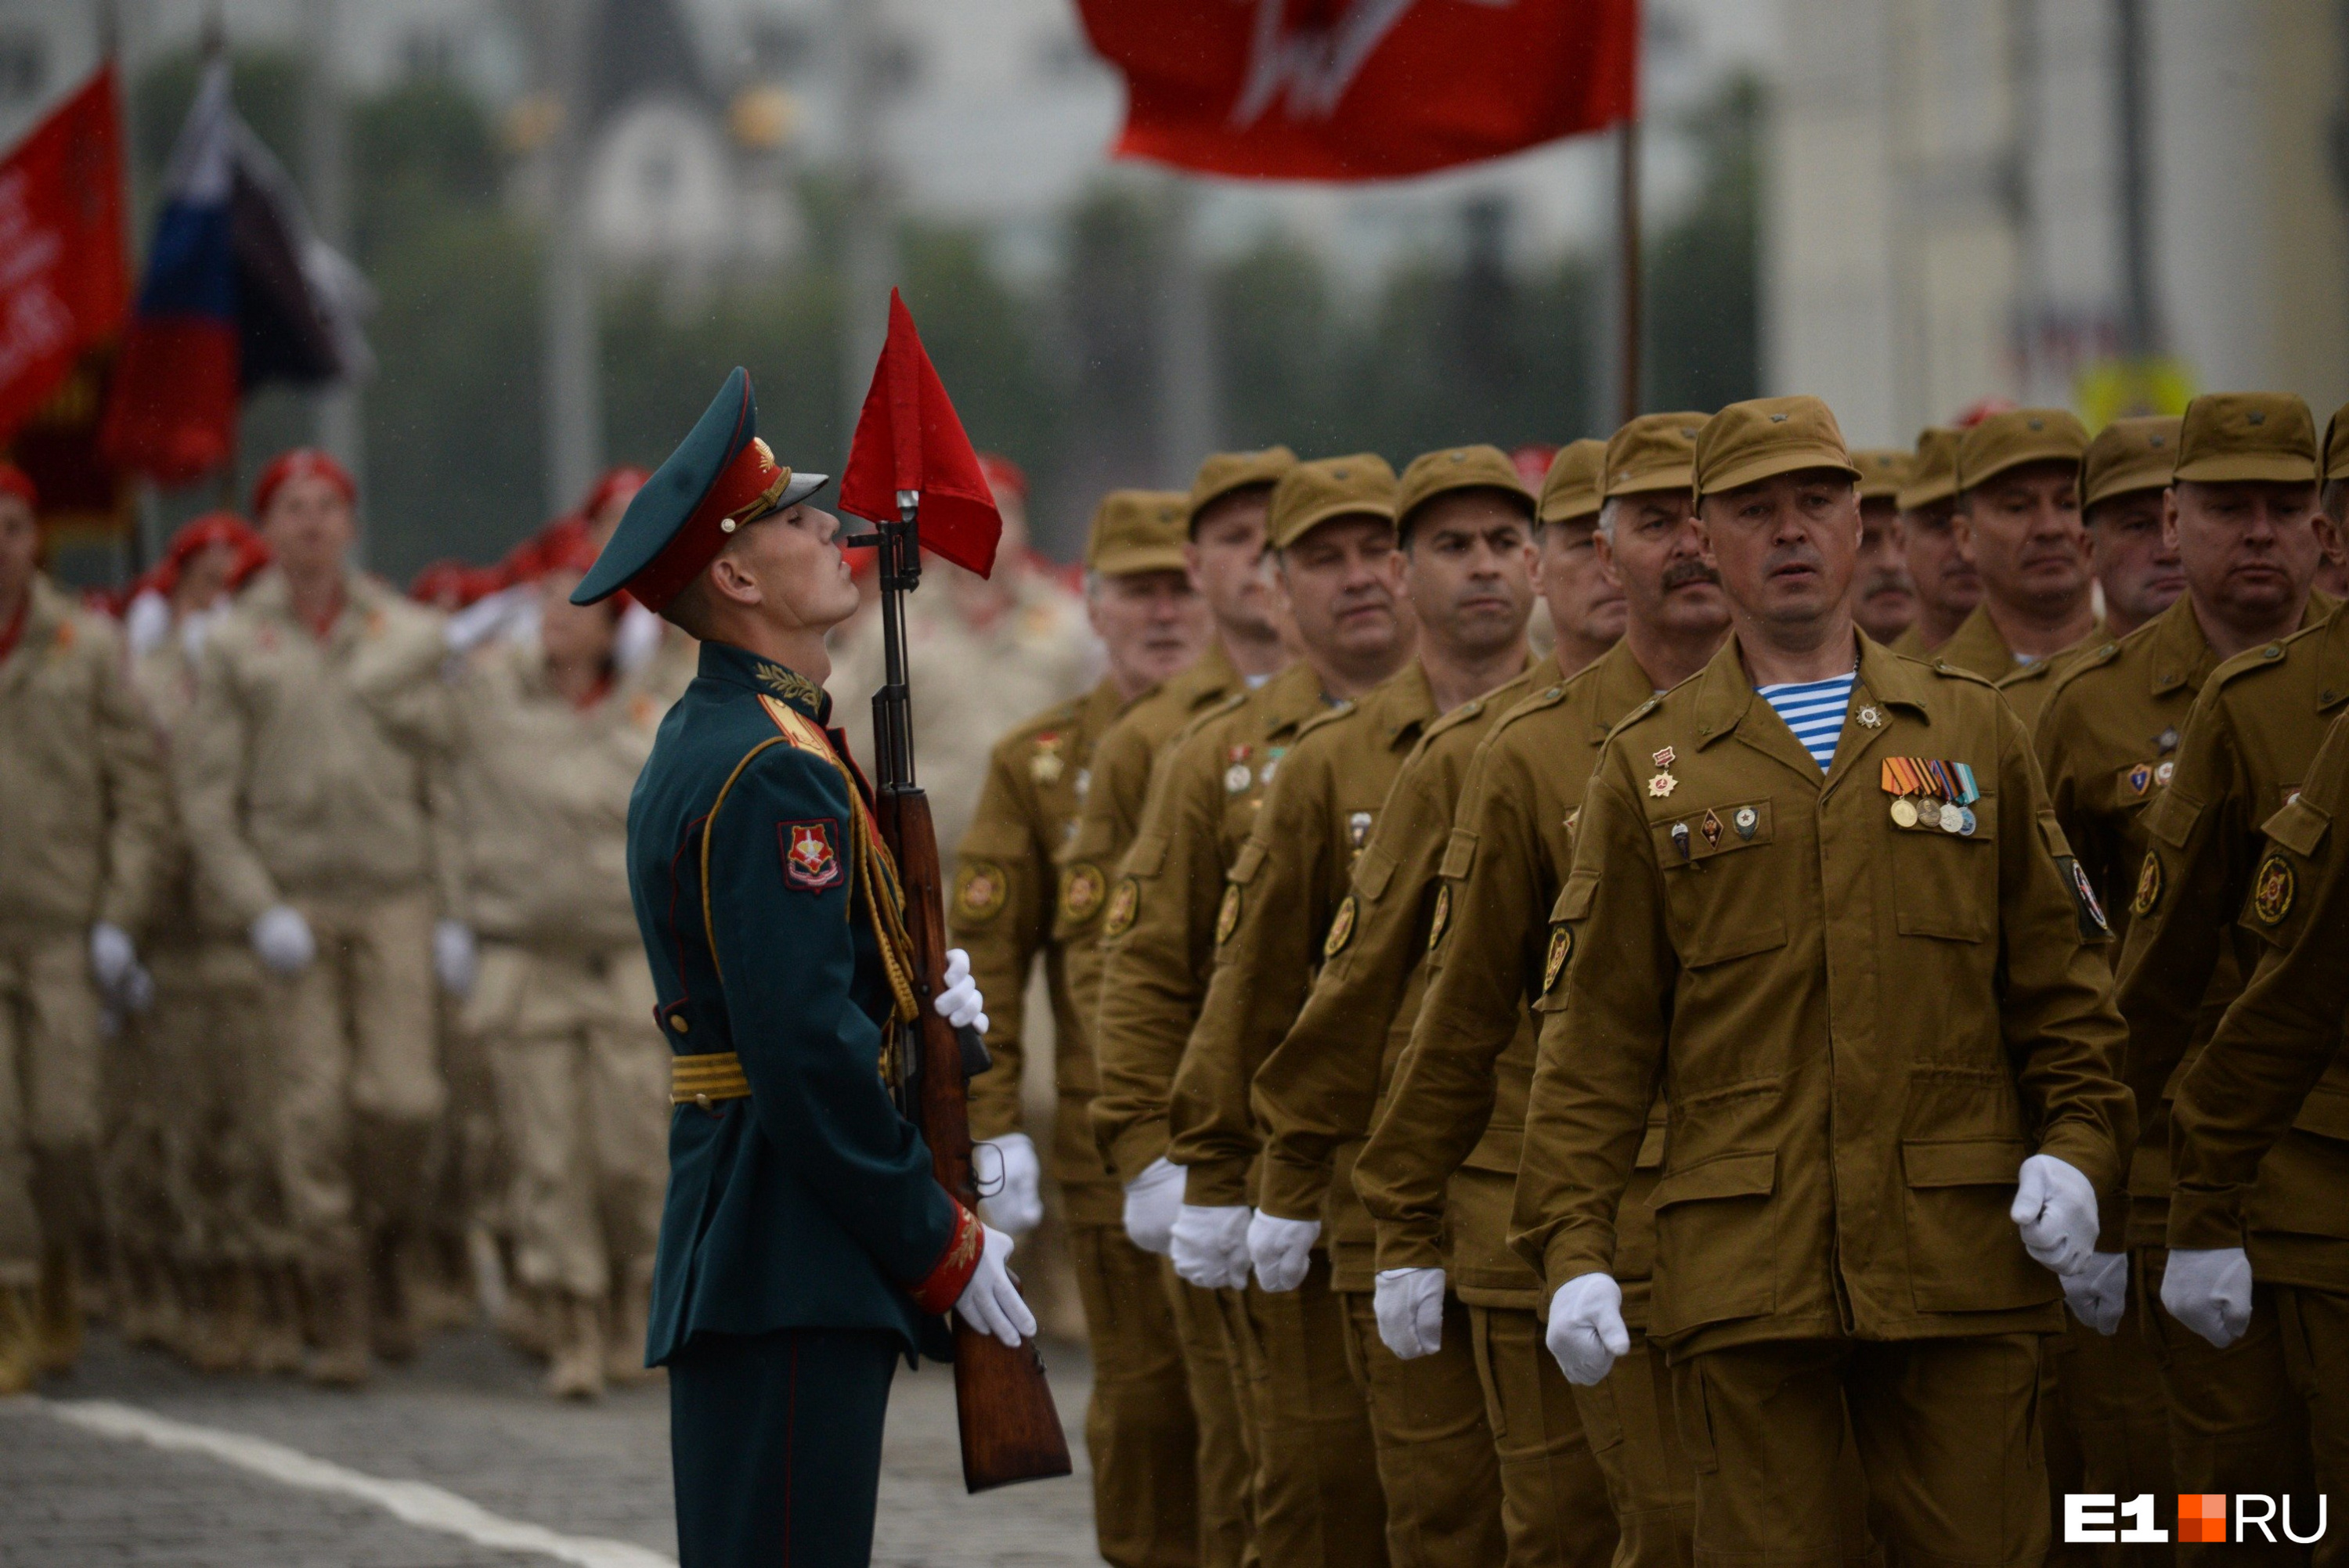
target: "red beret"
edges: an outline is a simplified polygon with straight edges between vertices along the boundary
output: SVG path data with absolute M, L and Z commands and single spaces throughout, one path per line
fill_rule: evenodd
M 578 509 L 581 517 L 591 519 L 615 500 L 626 502 L 651 478 L 649 470 L 635 465 L 618 465 L 605 470 L 592 485 Z
M 979 454 L 978 459 L 982 473 L 991 489 L 1008 491 L 1024 503 L 1029 495 L 1029 483 L 1023 470 L 1009 459 L 996 454 Z
M 262 470 L 254 491 L 253 511 L 255 517 L 264 517 L 274 494 L 288 481 L 298 478 L 314 477 L 325 480 L 337 490 L 347 504 L 357 504 L 357 485 L 347 469 L 329 454 L 316 449 L 300 448 L 280 454 Z
M 229 572 L 227 584 L 233 591 L 270 562 L 269 550 L 251 526 L 233 511 L 218 511 L 200 515 L 181 526 L 171 538 L 161 559 L 148 577 L 148 585 L 167 595 L 175 591 L 180 574 L 189 559 L 209 548 L 229 545 L 237 553 Z
M 37 510 L 39 503 L 37 490 L 30 477 L 14 464 L 0 461 L 0 494 L 13 495 L 23 500 L 27 507 Z

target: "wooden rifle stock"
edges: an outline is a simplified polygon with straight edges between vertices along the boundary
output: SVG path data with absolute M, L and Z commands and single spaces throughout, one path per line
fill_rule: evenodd
M 928 1004 L 942 990 L 946 947 L 939 857 L 926 796 L 919 788 L 884 785 L 878 793 L 878 825 L 895 857 L 904 889 L 920 1002 L 918 1021 L 907 1031 L 915 1037 L 913 1116 L 931 1153 L 935 1178 L 957 1202 L 975 1210 L 978 1202 L 967 1110 L 967 1084 L 962 1046 L 953 1026 Z M 972 1493 L 1017 1481 L 1066 1475 L 1072 1470 L 1066 1437 L 1032 1339 L 1015 1348 L 971 1327 L 957 1315 L 953 1315 L 954 1363 L 960 1443 L 967 1490 Z

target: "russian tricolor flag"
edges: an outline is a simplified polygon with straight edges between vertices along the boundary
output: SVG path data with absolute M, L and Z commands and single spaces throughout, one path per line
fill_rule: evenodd
M 233 111 L 225 61 L 209 67 L 165 171 L 163 200 L 145 275 L 114 378 L 100 444 L 110 459 L 168 485 L 187 484 L 233 457 L 240 397 L 265 381 L 316 386 L 358 376 L 369 364 L 357 319 L 367 304 L 367 286 L 350 264 L 314 236 L 291 179 Z

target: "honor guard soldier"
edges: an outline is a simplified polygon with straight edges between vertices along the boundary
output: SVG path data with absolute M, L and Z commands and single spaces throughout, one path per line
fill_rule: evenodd
M 41 540 L 34 485 L 16 468 L 0 463 L 0 799 L 7 802 L 0 848 L 0 1394 L 26 1391 L 38 1373 L 70 1369 L 82 1345 L 79 1274 L 100 1243 L 100 1140 L 107 1120 L 101 1085 L 101 1002 L 121 1008 L 134 998 L 141 972 L 134 940 L 154 914 L 168 853 L 169 804 L 155 735 L 131 683 L 118 628 L 83 611 L 39 569 Z
M 1961 543 L 1954 517 L 1957 483 L 1956 459 L 1962 432 L 1943 427 L 1928 427 L 1920 432 L 1906 475 L 1896 496 L 1898 536 L 1917 597 L 1917 615 L 1910 627 L 1891 644 L 1894 651 L 1913 657 L 1925 657 L 1947 643 L 1979 605 L 1982 593 L 1980 575 Z
M 1296 465 L 1275 485 L 1267 531 L 1281 613 L 1293 626 L 1304 656 L 1269 682 L 1197 721 L 1156 767 L 1140 827 L 1114 882 L 1102 928 L 1106 947 L 1097 1045 L 1103 1087 L 1093 1106 L 1094 1128 L 1130 1189 L 1170 1157 L 1173 1085 L 1206 996 L 1219 936 L 1228 937 L 1246 906 L 1238 863 L 1266 791 L 1309 720 L 1372 689 L 1409 659 L 1414 627 L 1396 590 L 1392 561 L 1395 478 L 1382 459 L 1364 454 Z M 1170 1241 L 1175 1269 L 1191 1284 L 1217 1291 L 1248 1392 L 1256 1547 L 1267 1563 L 1383 1563 L 1383 1510 L 1366 1411 L 1345 1364 L 1340 1313 L 1323 1279 L 1318 1290 L 1275 1295 L 1250 1289 L 1245 1172 L 1236 1191 L 1223 1169 L 1185 1177 Z
M 1230 878 L 1214 979 L 1174 1088 L 1170 1159 L 1186 1168 L 1186 1202 L 1246 1200 L 1272 1175 L 1259 1159 L 1270 1130 L 1324 1110 L 1330 1057 L 1366 1057 L 1374 1096 L 1392 1006 L 1309 1039 L 1292 1037 L 1319 966 L 1350 949 L 1362 906 L 1348 895 L 1350 879 L 1387 813 L 1392 787 L 1431 723 L 1525 673 L 1533 590 L 1530 535 L 1537 505 L 1503 451 L 1483 445 L 1425 453 L 1407 467 L 1395 499 L 1400 586 L 1420 627 L 1416 657 L 1375 690 L 1300 730 Z M 1368 1408 L 1385 1500 L 1389 1560 L 1400 1568 L 1495 1562 L 1505 1553 L 1497 1472 L 1478 1377 L 1456 1302 L 1453 1340 L 1431 1356 L 1399 1357 L 1382 1338 L 1373 1295 L 1372 1234 L 1348 1173 L 1370 1120 L 1363 1104 L 1336 1159 L 1346 1169 L 1254 1213 L 1247 1236 L 1258 1293 L 1335 1291 L 1346 1359 Z M 1258 1068 L 1286 1055 L 1268 1095 L 1257 1096 Z M 1428 1307 L 1440 1320 L 1445 1305 L 1440 1283 Z
M 1981 576 L 1983 598 L 1961 628 L 1933 654 L 1953 666 L 1999 684 L 2024 667 L 2103 634 L 2094 608 L 2078 495 L 2079 464 L 2089 440 L 2077 418 L 2061 409 L 2024 408 L 1993 414 L 1965 432 L 1959 442 L 1954 513 L 1959 537 Z
M 1030 968 L 1041 957 L 1052 1011 L 1057 1100 L 1051 1129 L 1052 1160 L 1095 1368 L 1087 1422 L 1097 1542 L 1104 1561 L 1120 1568 L 1148 1568 L 1174 1558 L 1188 1564 L 1198 1530 L 1197 1427 L 1190 1404 L 1182 1346 L 1157 1258 L 1134 1246 L 1122 1227 L 1122 1191 L 1092 1137 L 1087 1115 L 1096 1082 L 1089 1034 L 1070 984 L 1071 956 L 1054 935 L 1057 900 L 1076 918 L 1096 915 L 1108 890 L 1098 871 L 1061 878 L 1058 867 L 1090 787 L 1095 743 L 1135 701 L 1194 665 L 1206 646 L 1210 615 L 1185 571 L 1185 495 L 1118 490 L 1095 510 L 1085 561 L 1089 617 L 1107 653 L 1108 671 L 1090 694 L 1039 714 L 998 740 L 972 822 L 961 841 L 948 915 L 952 935 L 969 954 L 973 983 L 997 998 L 987 1042 L 995 1066 L 969 1086 L 971 1134 L 992 1146 L 1000 1163 L 1000 1189 L 986 1200 L 986 1213 L 1016 1235 L 1041 1221 L 1039 1153 L 1024 1125 L 1019 1092 L 1027 1053 L 1022 1006 Z
M 2349 819 L 2349 726 L 2335 718 L 2294 799 L 2271 819 L 2246 916 L 2261 944 L 2251 978 L 2178 1089 L 2173 1125 L 2177 1179 L 2168 1236 L 2173 1247 L 2203 1251 L 2206 1285 L 2173 1307 L 2197 1332 L 2216 1344 L 2244 1334 L 2261 1295 L 2271 1300 L 2293 1393 L 2306 1408 L 2315 1489 L 2330 1496 L 2333 1519 L 2349 1495 L 2349 1056 L 2342 1028 L 2349 1012 L 2349 884 L 2341 841 L 2329 830 Z M 2275 1150 L 2286 1148 L 2303 1181 L 2292 1235 L 2265 1231 L 2247 1220 Z M 2313 1523 L 2292 1499 L 2293 1536 Z
M 1851 458 L 1862 474 L 1859 486 L 1863 533 L 1853 592 L 1853 614 L 1861 630 L 1878 642 L 1891 645 L 1904 635 L 1918 616 L 1918 601 L 1914 583 L 1903 552 L 1899 531 L 1898 497 L 1911 466 L 1911 453 L 1897 449 L 1871 449 L 1854 452 Z
M 1692 1480 L 1672 1428 L 1661 1363 L 1639 1343 L 1601 1389 L 1572 1390 L 1542 1343 L 1542 1280 L 1506 1244 L 1533 1068 L 1536 1018 L 1526 999 L 1540 994 L 1548 915 L 1571 860 L 1573 821 L 1601 738 L 1627 712 L 1704 665 L 1727 631 L 1728 608 L 1691 516 L 1693 440 L 1706 416 L 1689 411 L 1640 416 L 1607 441 L 1588 496 L 1597 555 L 1629 605 L 1623 641 L 1583 673 L 1547 683 L 1499 718 L 1466 775 L 1440 869 L 1447 918 L 1430 943 L 1426 998 L 1354 1179 L 1377 1222 L 1379 1270 L 1398 1281 L 1441 1273 L 1466 1304 L 1489 1388 L 1514 1565 L 1572 1568 L 1615 1559 L 1629 1568 L 1678 1568 L 1689 1560 Z M 1615 1265 L 1634 1334 L 1643 1323 L 1650 1254 L 1645 1196 L 1661 1156 L 1659 1128 L 1626 1197 Z
M 1133 703 L 1095 745 L 1078 819 L 1062 862 L 1053 935 L 1063 954 L 1077 1036 L 1064 1039 L 1060 1049 L 1094 1055 L 1103 952 L 1101 934 L 1114 874 L 1138 828 L 1155 758 L 1190 721 L 1275 676 L 1289 660 L 1260 567 L 1271 488 L 1297 459 L 1287 448 L 1212 455 L 1200 466 L 1186 500 L 1184 563 L 1212 620 L 1210 642 L 1198 661 Z M 1201 1568 L 1238 1568 L 1251 1546 L 1250 1460 L 1242 1408 L 1247 1390 L 1215 1294 L 1182 1282 L 1164 1257 L 1181 1196 L 1182 1174 L 1154 1154 L 1140 1174 L 1121 1171 L 1090 1113 L 1097 1146 L 1123 1185 L 1122 1223 L 1131 1243 L 1161 1258 L 1160 1277 L 1173 1309 L 1197 1436 L 1198 1553 Z
M 672 1045 L 670 1167 L 655 1271 L 647 1361 L 668 1367 L 677 1510 L 683 1568 L 772 1562 L 860 1565 L 869 1559 L 888 1387 L 899 1356 L 948 1356 L 947 1309 L 1012 1346 L 1035 1327 L 1006 1270 L 1011 1242 L 953 1200 L 932 1176 L 930 1152 L 893 1101 L 895 1026 L 916 1016 L 900 889 L 864 781 L 830 720 L 823 634 L 857 607 L 834 517 L 804 503 L 826 480 L 779 466 L 759 438 L 749 377 L 737 368 L 692 431 L 638 493 L 572 602 L 591 604 L 624 589 L 700 641 L 698 674 L 663 721 L 628 812 L 628 870 L 638 929 L 652 966 L 657 1026 Z M 985 1023 L 957 953 L 936 1007 L 958 1025 Z
M 1454 905 L 1439 880 L 1462 780 L 1478 744 L 1499 716 L 1560 678 L 1555 655 L 1428 723 L 1353 858 L 1348 892 L 1324 940 L 1321 968 L 1297 1021 L 1256 1076 L 1252 1097 L 1266 1141 L 1257 1226 L 1276 1231 L 1331 1211 L 1332 1271 L 1356 1326 L 1356 1367 L 1367 1373 L 1390 1516 L 1390 1552 L 1393 1561 L 1552 1563 L 1538 1547 L 1562 1530 L 1591 1543 L 1587 1562 L 1606 1563 L 1615 1538 L 1599 1473 L 1581 1450 L 1582 1494 L 1521 1456 L 1539 1440 L 1538 1412 L 1510 1408 L 1494 1397 L 1499 1384 L 1453 1281 L 1480 1280 L 1498 1260 L 1509 1191 L 1507 1178 L 1454 1194 L 1455 1213 L 1443 1265 L 1376 1270 L 1354 1181 L 1357 1154 L 1378 1117 L 1425 989 L 1424 954 L 1444 936 Z M 1591 640 L 1592 531 L 1604 442 L 1584 441 L 1562 449 L 1552 462 L 1538 504 L 1538 585 L 1551 599 L 1558 648 L 1575 650 Z M 1407 514 L 1413 552 L 1435 548 L 1435 527 L 1458 521 L 1425 503 Z M 1422 1533 L 1407 1540 L 1394 1524 L 1416 1517 Z M 1478 1229 L 1470 1217 L 1480 1195 L 1489 1225 Z M 1424 613 L 1422 624 L 1431 650 L 1440 635 Z M 1375 1274 L 1368 1304 L 1359 1281 Z
M 1619 1211 L 1660 1087 L 1667 1119 L 1649 1332 L 1667 1350 L 1680 1432 L 1694 1469 L 1696 1556 L 1838 1564 L 1837 1475 L 1848 1414 L 1876 1518 L 1896 1559 L 2035 1565 L 2049 1548 L 2044 1487 L 2037 1412 L 2038 1337 L 2061 1327 L 2060 1276 L 2085 1266 L 2096 1236 L 2096 1191 L 2117 1187 L 2133 1119 L 2115 1068 L 2120 1045 L 2096 903 L 2051 821 L 2020 722 L 1986 685 L 1898 657 L 1857 634 L 1847 604 L 1859 528 L 1854 471 L 1831 412 L 1815 397 L 1734 403 L 1707 421 L 1695 448 L 1697 519 L 1732 604 L 1732 638 L 1699 675 L 1639 707 L 1609 734 L 1579 813 L 1574 863 L 1552 916 L 1542 1030 L 1512 1240 L 1551 1285 L 1547 1342 L 1571 1380 L 1596 1385 L 1630 1347 L 1614 1268 Z
M 2122 786 L 2134 795 L 2137 768 L 2151 769 L 2142 817 L 2143 857 L 2127 882 L 2130 923 L 2117 968 L 2119 1005 L 2129 1027 L 2128 1079 L 2148 1124 L 2267 945 L 2253 898 L 2265 856 L 2261 829 L 2301 787 L 2321 740 L 2349 698 L 2349 629 L 2336 614 L 2300 631 L 2326 524 L 2319 514 L 2313 422 L 2297 397 L 2237 393 L 2197 397 L 2186 412 L 2166 514 L 2189 573 L 2189 598 L 2137 636 L 2174 641 L 2158 676 L 2203 670 L 2202 688 L 2169 751 L 2166 724 L 2150 752 L 2123 762 Z M 2273 1292 L 2261 1290 L 2220 1346 L 2181 1330 L 2209 1280 L 2210 1244 L 2190 1240 L 2182 1253 L 2160 1202 L 2173 1180 L 2158 1143 L 2139 1155 L 2147 1198 L 2141 1288 L 2169 1309 L 2157 1317 L 2179 1489 L 2287 1493 L 2311 1485 L 2305 1410 L 2294 1393 Z M 2253 1247 L 2279 1249 L 2274 1282 L 2292 1278 L 2288 1263 L 2325 1212 L 2333 1171 L 2323 1151 L 2349 1126 L 2315 1100 L 2262 1167 L 2245 1207 Z M 2170 617 L 2190 613 L 2199 643 Z M 2282 1543 L 2266 1550 L 2279 1562 L 2300 1555 Z M 2181 1543 L 2181 1555 L 2205 1554 L 2199 1544 Z

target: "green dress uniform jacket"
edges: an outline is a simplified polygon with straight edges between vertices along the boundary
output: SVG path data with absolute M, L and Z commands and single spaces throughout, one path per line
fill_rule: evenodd
M 2054 824 L 2022 724 L 1994 691 L 1972 678 L 1901 658 L 1865 639 L 1834 764 L 1826 774 L 1754 687 L 1733 637 L 1699 676 L 1639 708 L 1609 735 L 1580 812 L 1573 866 L 1554 913 L 1550 943 L 1562 954 L 1539 1044 L 1512 1243 L 1555 1284 L 1611 1267 L 1617 1217 L 1660 1082 L 1667 1113 L 1666 1165 L 1653 1195 L 1658 1243 L 1649 1330 L 1674 1359 L 1758 1340 L 1923 1337 L 2053 1332 L 2062 1326 L 2058 1278 L 2029 1257 L 2008 1213 L 2023 1160 L 2042 1151 L 2071 1163 L 2101 1192 L 2117 1187 L 2135 1121 L 2117 1075 L 2122 1027 L 2111 1004 L 2101 918 Z M 1895 816 L 1880 764 L 1902 757 L 1966 766 L 1977 786 L 1968 833 Z
M 871 812 L 821 690 L 797 671 L 713 641 L 702 645 L 698 675 L 665 718 L 629 807 L 629 879 L 636 914 L 654 975 L 658 1025 L 680 1056 L 738 1055 L 749 1097 L 679 1102 L 671 1115 L 669 1181 L 660 1230 L 647 1346 L 647 1364 L 665 1364 L 698 1334 L 756 1335 L 788 1328 L 869 1329 L 894 1335 L 905 1349 L 944 1357 L 951 1352 L 943 1315 L 978 1263 L 978 1225 L 933 1179 L 929 1151 L 890 1098 L 889 1023 L 896 1010 L 886 933 L 878 927 L 897 891 L 885 850 L 869 839 Z

